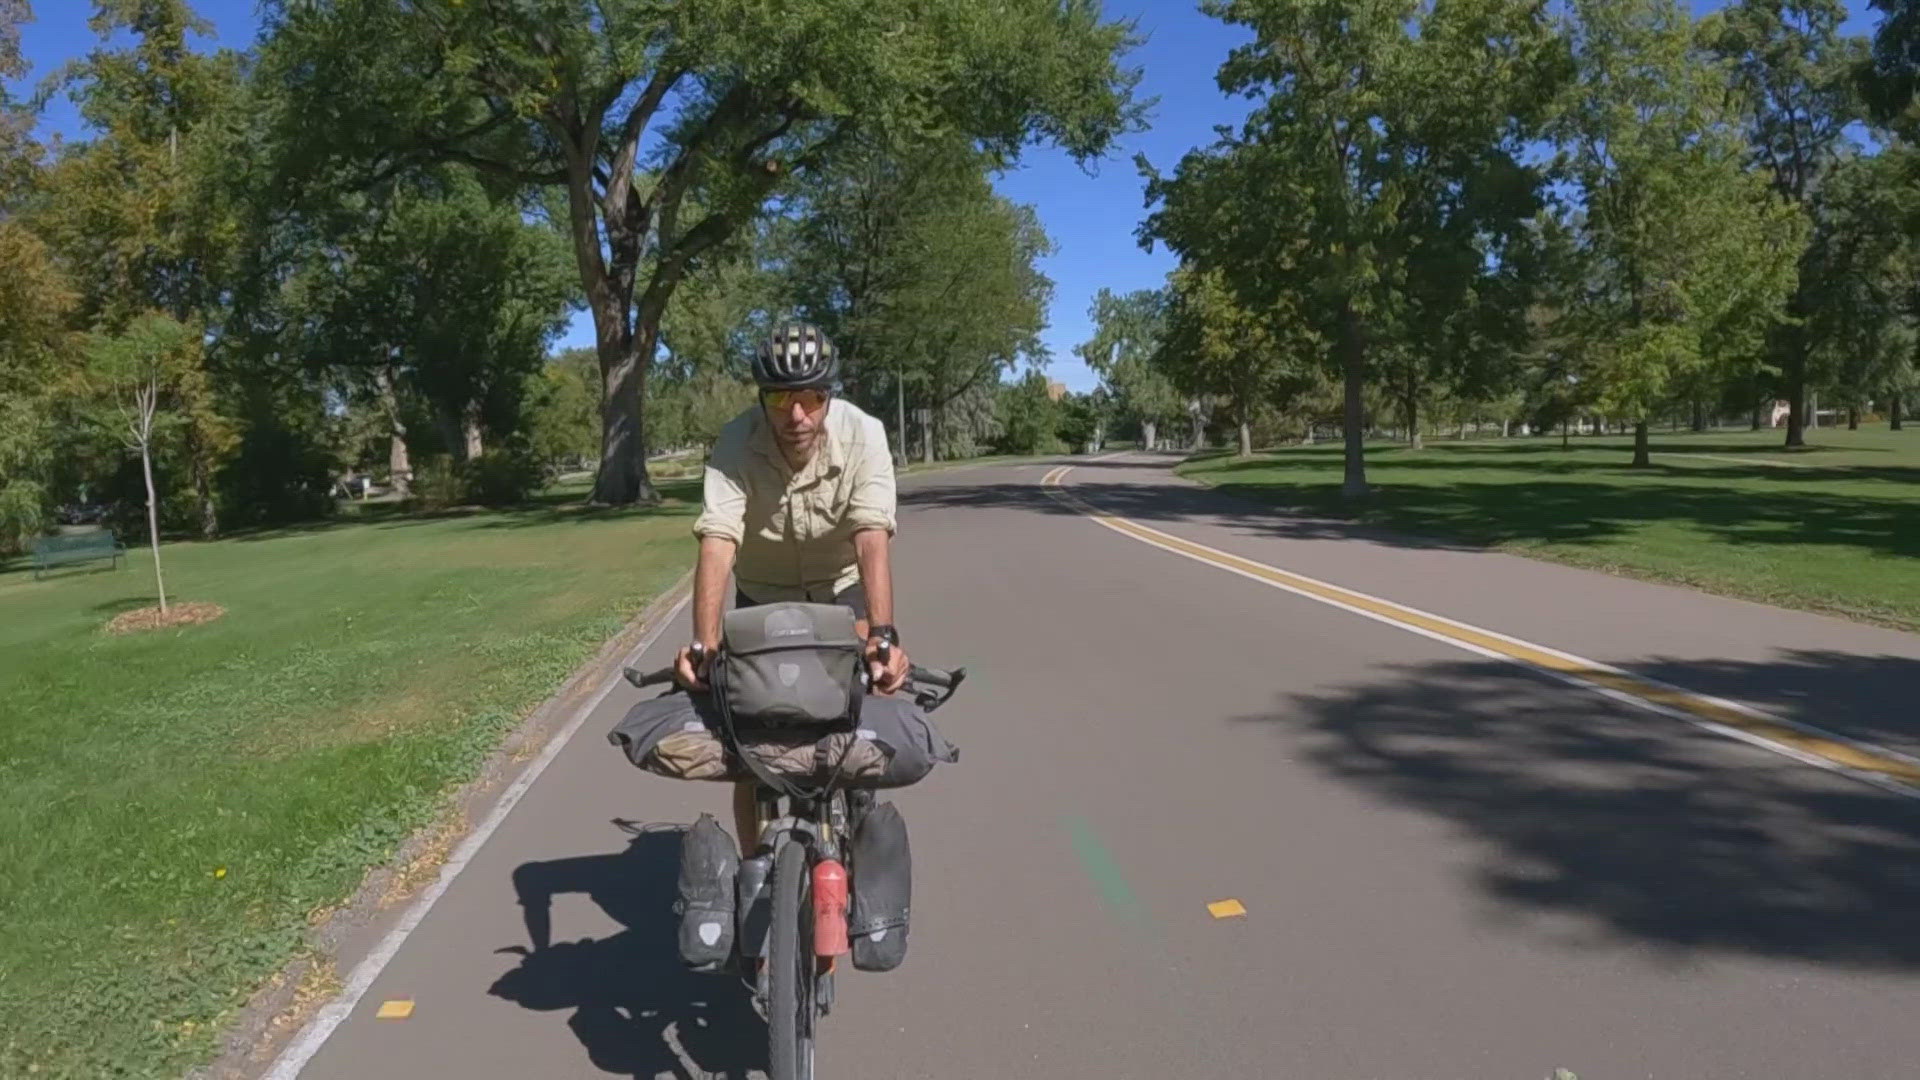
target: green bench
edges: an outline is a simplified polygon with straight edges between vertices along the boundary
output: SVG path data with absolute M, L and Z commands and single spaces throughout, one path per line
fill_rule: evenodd
M 35 580 L 39 580 L 47 569 L 56 566 L 112 559 L 115 570 L 125 550 L 109 529 L 91 532 L 43 537 L 36 540 L 32 548 Z

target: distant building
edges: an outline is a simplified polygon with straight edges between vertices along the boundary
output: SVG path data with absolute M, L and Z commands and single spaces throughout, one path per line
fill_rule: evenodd
M 1047 393 L 1051 401 L 1058 402 L 1066 394 L 1067 389 L 1062 383 L 1050 380 L 1047 384 Z

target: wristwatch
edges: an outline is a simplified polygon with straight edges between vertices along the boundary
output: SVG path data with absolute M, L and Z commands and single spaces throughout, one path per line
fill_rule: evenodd
M 897 647 L 900 645 L 900 637 L 896 628 L 889 624 L 870 626 L 868 640 L 884 640 L 890 645 Z

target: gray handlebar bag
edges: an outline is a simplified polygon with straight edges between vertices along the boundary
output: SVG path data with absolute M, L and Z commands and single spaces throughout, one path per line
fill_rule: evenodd
M 723 622 L 724 645 L 714 665 L 714 686 L 739 729 L 837 726 L 844 729 L 857 719 L 864 695 L 861 670 L 864 645 L 857 633 L 854 613 L 845 606 L 807 603 L 781 603 L 733 609 Z

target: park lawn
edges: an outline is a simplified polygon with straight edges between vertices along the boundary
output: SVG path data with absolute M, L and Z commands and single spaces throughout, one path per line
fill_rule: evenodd
M 138 546 L 119 570 L 72 568 L 35 583 L 21 560 L 0 577 L 0 941 L 0 1076 L 175 1076 L 214 1055 L 220 1024 L 258 985 L 303 948 L 309 915 L 339 902 L 412 831 L 428 823 L 509 729 L 647 603 L 673 583 L 690 561 L 694 484 L 676 484 L 661 508 L 620 512 L 572 510 L 573 493 L 525 510 L 421 517 L 386 516 L 162 548 L 170 599 L 221 603 L 227 615 L 208 625 L 114 637 L 100 628 L 114 613 L 152 602 L 152 562 Z
M 1652 435 L 1653 467 L 1630 469 L 1630 438 L 1575 436 L 1565 451 L 1558 437 L 1476 441 L 1430 440 L 1422 450 L 1375 442 L 1367 448 L 1368 478 L 1376 490 L 1368 506 L 1356 513 L 1340 505 L 1341 451 L 1338 445 L 1288 448 L 1240 461 L 1216 453 L 1183 464 L 1183 474 L 1224 490 L 1336 517 L 1347 517 L 1412 535 L 1459 540 L 1603 570 L 1697 587 L 1708 591 L 1920 631 L 1920 430 L 1890 432 L 1879 424 L 1872 430 L 1823 429 L 1808 432 L 1809 449 L 1785 451 L 1778 431 Z

